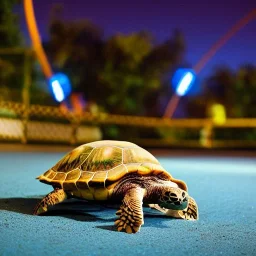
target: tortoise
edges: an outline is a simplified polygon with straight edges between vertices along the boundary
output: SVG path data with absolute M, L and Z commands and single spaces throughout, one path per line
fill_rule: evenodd
M 132 142 L 104 140 L 88 143 L 80 146 L 71 151 L 65 156 L 53 167 L 38 177 L 39 181 L 53 186 L 54 190 L 44 197 L 35 209 L 34 214 L 37 215 L 47 212 L 49 207 L 62 202 L 66 199 L 73 198 L 92 200 L 101 202 L 104 201 L 121 204 L 120 209 L 115 213 L 119 216 L 115 223 L 118 231 L 125 231 L 128 233 L 136 233 L 144 223 L 143 214 L 143 203 L 150 205 L 172 217 L 190 220 L 194 220 L 198 218 L 198 210 L 197 205 L 194 199 L 188 195 L 187 185 L 184 181 L 173 178 L 160 164 L 156 158 L 150 153 Z

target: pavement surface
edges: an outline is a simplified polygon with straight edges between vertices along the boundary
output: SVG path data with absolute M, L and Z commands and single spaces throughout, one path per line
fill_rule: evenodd
M 245 155 L 237 153 L 233 156 L 231 152 L 226 156 L 222 154 L 211 155 L 203 154 L 176 153 L 168 152 L 156 154 L 161 163 L 174 177 L 185 180 L 188 185 L 190 195 L 194 197 L 198 203 L 200 217 L 198 221 L 187 221 L 168 218 L 161 213 L 148 208 L 144 208 L 145 218 L 145 223 L 138 234 L 128 234 L 121 232 L 117 232 L 113 224 L 115 220 L 115 207 L 92 204 L 76 200 L 67 201 L 54 208 L 45 216 L 35 216 L 31 214 L 37 202 L 46 194 L 52 190 L 49 186 L 34 179 L 55 164 L 65 153 L 61 150 L 52 150 L 36 148 L 32 148 L 25 150 L 5 150 L 3 146 L 0 155 L 0 256 L 27 255 L 127 255 L 240 255 L 256 256 L 256 158 L 253 154 Z

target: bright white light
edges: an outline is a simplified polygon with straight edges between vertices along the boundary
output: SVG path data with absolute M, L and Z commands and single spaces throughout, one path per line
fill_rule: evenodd
M 184 96 L 188 90 L 191 85 L 192 82 L 194 78 L 194 76 L 192 72 L 187 72 L 185 76 L 184 76 L 180 82 L 177 87 L 176 92 L 179 96 Z
M 51 84 L 52 85 L 52 89 L 56 100 L 59 102 L 63 101 L 64 99 L 64 93 L 62 88 L 58 80 L 54 80 Z

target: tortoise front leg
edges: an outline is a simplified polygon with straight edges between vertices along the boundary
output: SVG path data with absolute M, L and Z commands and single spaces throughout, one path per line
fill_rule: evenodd
M 118 231 L 120 231 L 124 230 L 128 233 L 135 233 L 139 231 L 142 224 L 143 225 L 144 224 L 143 215 L 143 207 L 142 209 L 143 200 L 146 190 L 139 187 L 135 187 L 137 188 L 132 188 L 128 190 L 124 197 L 123 202 L 123 203 L 120 207 L 120 209 L 115 213 L 119 216 L 118 220 L 115 221 L 115 225 L 117 226 Z
M 42 213 L 44 213 L 48 211 L 48 206 L 52 206 L 59 203 L 63 202 L 67 197 L 67 195 L 63 189 L 60 189 L 56 188 L 55 190 L 51 192 L 42 199 L 40 203 L 35 207 L 34 211 L 34 215 L 38 215 Z

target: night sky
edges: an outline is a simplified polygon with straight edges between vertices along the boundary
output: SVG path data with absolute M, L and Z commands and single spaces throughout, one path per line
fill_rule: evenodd
M 253 0 L 247 0 L 243 1 L 233 0 L 231 5 L 224 1 L 208 0 L 201 4 L 197 1 L 145 0 L 129 1 L 125 0 L 119 1 L 108 1 L 96 0 L 92 1 L 78 0 L 45 0 L 43 1 L 34 1 L 36 16 L 40 32 L 43 39 L 47 39 L 47 27 L 49 14 L 52 4 L 57 3 L 62 3 L 64 7 L 63 15 L 65 19 L 72 20 L 77 19 L 86 18 L 103 28 L 105 37 L 108 37 L 118 32 L 125 33 L 130 33 L 134 31 L 147 30 L 152 32 L 158 42 L 162 42 L 168 38 L 175 28 L 181 29 L 184 33 L 187 46 L 186 60 L 193 66 L 213 44 L 230 29 L 232 25 L 254 8 L 256 8 L 256 2 Z M 256 19 L 255 19 L 234 36 L 209 62 L 201 73 L 202 77 L 212 72 L 214 67 L 218 65 L 227 65 L 232 68 L 236 68 L 245 63 L 251 63 L 256 65 Z M 21 15 L 21 26 L 26 38 L 28 35 L 26 29 L 22 7 L 18 10 Z

